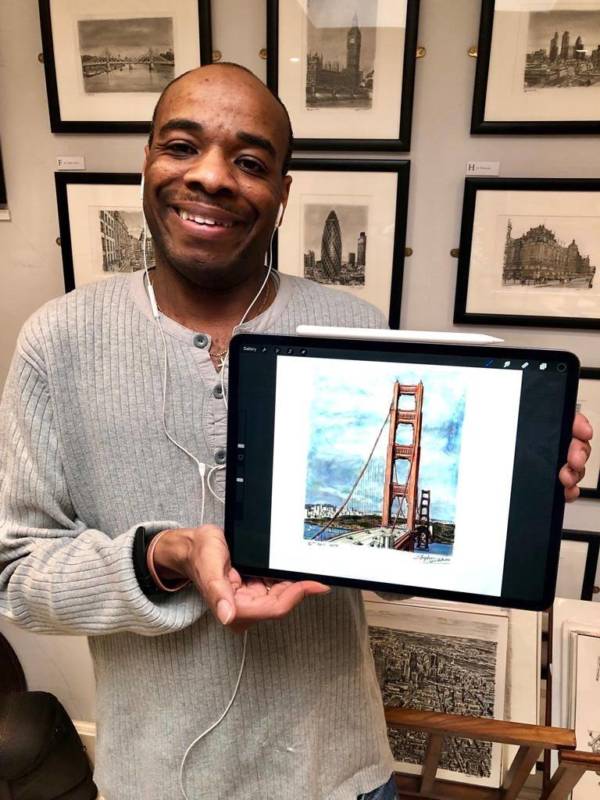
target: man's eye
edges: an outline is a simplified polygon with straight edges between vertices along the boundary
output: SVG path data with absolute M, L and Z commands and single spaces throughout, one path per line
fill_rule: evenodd
M 178 155 L 189 155 L 195 153 L 195 148 L 190 144 L 186 142 L 180 141 L 174 142 L 169 142 L 165 145 L 165 149 L 171 153 Z
M 241 168 L 247 171 L 255 173 L 261 173 L 266 171 L 264 165 L 259 161 L 257 159 L 245 156 L 239 158 L 237 162 Z

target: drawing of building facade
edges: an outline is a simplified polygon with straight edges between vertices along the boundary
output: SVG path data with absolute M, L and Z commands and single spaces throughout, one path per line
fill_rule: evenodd
M 543 224 L 531 228 L 520 237 L 512 238 L 512 223 L 509 219 L 504 249 L 503 284 L 542 285 L 567 285 L 591 288 L 597 267 L 591 265 L 589 256 L 582 256 L 574 239 L 566 246 L 560 243 L 553 232 Z

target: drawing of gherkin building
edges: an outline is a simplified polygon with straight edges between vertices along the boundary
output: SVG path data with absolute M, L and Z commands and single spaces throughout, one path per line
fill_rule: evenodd
M 324 275 L 331 281 L 332 281 L 340 275 L 342 264 L 342 239 L 339 221 L 335 210 L 331 210 L 328 215 L 324 226 L 321 247 L 321 268 Z

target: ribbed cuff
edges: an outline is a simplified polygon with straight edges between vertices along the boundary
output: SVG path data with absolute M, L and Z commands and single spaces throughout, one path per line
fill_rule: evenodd
M 134 537 L 132 552 L 133 563 L 135 575 L 142 592 L 149 598 L 164 594 L 154 581 L 147 566 L 147 560 L 146 556 L 148 547 L 152 539 L 161 531 L 156 531 L 149 534 L 144 526 L 139 526 L 135 532 Z

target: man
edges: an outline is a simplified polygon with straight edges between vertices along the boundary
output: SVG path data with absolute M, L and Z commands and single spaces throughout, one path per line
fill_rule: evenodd
M 179 775 L 184 751 L 223 714 L 234 692 L 245 640 L 234 631 L 247 630 L 247 656 L 239 691 L 226 718 L 191 750 L 182 771 L 182 785 L 188 798 L 350 800 L 364 796 L 384 800 L 395 796 L 389 777 L 393 766 L 358 592 L 306 583 L 244 583 L 231 567 L 221 528 L 226 413 L 222 395 L 225 384 L 218 372 L 234 329 L 288 334 L 299 322 L 359 326 L 384 326 L 381 314 L 363 302 L 304 280 L 283 276 L 265 281 L 264 259 L 281 206 L 285 207 L 291 180 L 285 173 L 291 133 L 285 109 L 256 78 L 238 66 L 214 65 L 190 72 L 168 87 L 157 107 L 144 167 L 144 209 L 155 245 L 156 267 L 146 287 L 141 273 L 86 287 L 45 306 L 23 329 L 4 397 L 0 601 L 3 614 L 34 631 L 88 634 L 97 677 L 97 782 L 105 800 L 169 800 L 180 796 Z M 561 478 L 572 497 L 589 451 L 588 442 L 575 440 Z M 592 435 L 583 419 L 575 430 L 581 440 Z

